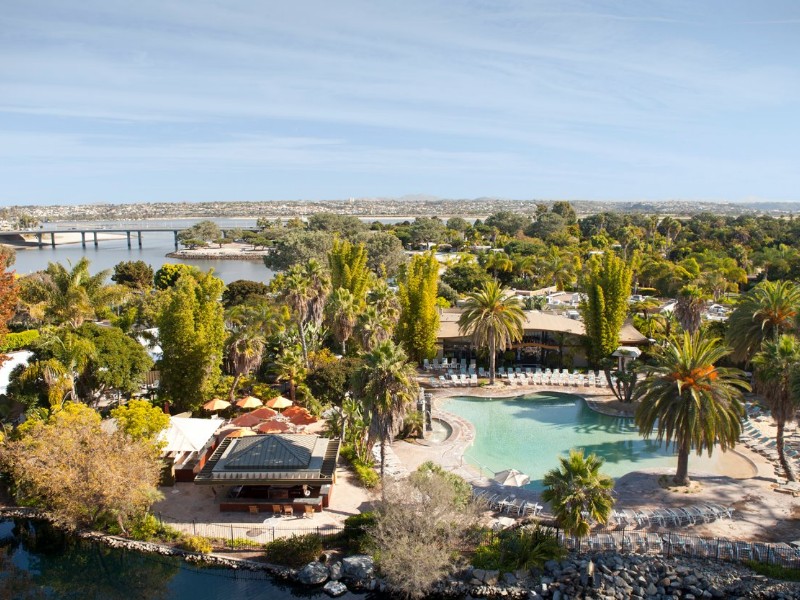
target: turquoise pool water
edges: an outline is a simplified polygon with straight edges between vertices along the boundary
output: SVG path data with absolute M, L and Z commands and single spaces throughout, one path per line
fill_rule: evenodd
M 604 472 L 615 478 L 634 470 L 657 467 L 675 467 L 676 455 L 652 440 L 642 440 L 631 419 L 602 415 L 590 409 L 582 398 L 576 395 L 560 393 L 540 393 L 508 399 L 497 399 L 466 397 L 448 398 L 440 403 L 441 408 L 469 421 L 476 427 L 475 443 L 465 452 L 465 460 L 480 468 L 485 477 L 512 467 L 531 476 L 530 489 L 540 489 L 543 474 L 558 465 L 558 456 L 566 453 L 571 448 L 584 448 L 587 454 L 593 452 L 606 459 Z M 690 467 L 701 462 L 708 468 L 707 459 L 701 461 L 693 456 L 690 460 Z

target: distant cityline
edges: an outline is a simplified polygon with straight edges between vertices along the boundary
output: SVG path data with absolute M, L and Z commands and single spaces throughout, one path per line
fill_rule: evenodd
M 444 217 L 453 216 L 480 217 L 505 210 L 534 215 L 538 205 L 551 205 L 554 200 L 514 200 L 490 198 L 464 199 L 449 199 L 426 197 L 403 197 L 312 201 L 296 200 L 208 202 L 196 203 L 182 202 L 166 203 L 60 205 L 45 206 L 31 205 L 9 206 L 1 211 L 7 215 L 16 213 L 28 215 L 42 221 L 76 221 L 240 217 L 253 218 L 266 217 L 271 218 L 302 217 L 325 212 L 357 216 L 364 218 L 434 216 Z M 784 216 L 800 212 L 800 202 L 757 202 L 749 203 L 682 201 L 601 201 L 569 200 L 580 216 L 605 212 L 642 213 L 659 215 L 686 216 L 703 212 L 711 212 L 722 215 L 763 214 Z

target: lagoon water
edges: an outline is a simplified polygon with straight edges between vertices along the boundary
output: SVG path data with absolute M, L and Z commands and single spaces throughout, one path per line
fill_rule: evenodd
M 27 521 L 0 521 L 0 551 L 8 555 L 14 566 L 31 576 L 25 587 L 43 591 L 43 597 L 61 600 L 196 600 L 253 600 L 257 599 L 282 600 L 301 598 L 312 600 L 325 600 L 329 597 L 319 589 L 300 588 L 274 581 L 264 573 L 226 569 L 195 568 L 177 559 L 110 549 L 100 545 L 81 542 L 65 542 L 61 536 L 40 525 Z M 347 600 L 367 599 L 366 595 L 349 593 L 341 597 Z

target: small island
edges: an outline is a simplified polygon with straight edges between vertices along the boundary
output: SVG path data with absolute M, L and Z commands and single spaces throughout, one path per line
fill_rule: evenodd
M 206 246 L 187 247 L 167 254 L 165 255 L 170 258 L 176 258 L 184 260 L 242 260 L 261 261 L 265 255 L 269 254 L 269 248 L 254 248 L 252 244 L 237 242 L 231 242 L 214 247 L 210 245 Z

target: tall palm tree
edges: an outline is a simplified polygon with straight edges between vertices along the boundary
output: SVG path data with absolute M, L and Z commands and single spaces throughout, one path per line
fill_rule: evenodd
M 392 341 L 388 340 L 379 344 L 371 351 L 364 355 L 364 362 L 356 375 L 356 393 L 363 401 L 369 420 L 369 442 L 371 447 L 376 441 L 380 441 L 380 474 L 383 481 L 384 475 L 386 441 L 390 441 L 400 428 L 406 409 L 417 397 L 419 389 L 416 379 L 416 367 L 408 362 L 408 357 L 403 349 Z
M 680 289 L 674 311 L 676 317 L 684 330 L 690 334 L 694 334 L 699 330 L 701 323 L 702 310 L 704 306 L 704 297 L 701 289 L 694 285 L 687 285 Z
M 490 385 L 495 382 L 496 352 L 505 350 L 509 344 L 522 339 L 524 318 L 520 301 L 494 280 L 485 283 L 481 289 L 467 295 L 464 311 L 458 321 L 460 331 L 462 335 L 470 335 L 474 345 L 479 347 L 488 345 L 489 353 Z
M 718 361 L 729 354 L 729 349 L 721 344 L 719 339 L 706 337 L 701 333 L 693 335 L 685 332 L 680 336 L 673 337 L 665 347 L 656 349 L 654 366 L 644 366 L 646 375 L 636 387 L 635 398 L 639 403 L 634 420 L 645 438 L 650 437 L 655 429 L 657 440 L 673 445 L 678 450 L 678 463 L 675 481 L 678 485 L 688 485 L 688 456 L 693 449 L 700 455 L 706 449 L 710 455 L 717 445 L 724 451 L 734 446 L 741 432 L 741 418 L 744 413 L 741 402 L 742 392 L 751 389 L 742 370 L 715 366 Z
M 800 374 L 800 343 L 795 336 L 784 334 L 775 340 L 769 339 L 764 342 L 761 350 L 752 359 L 756 381 L 756 390 L 762 394 L 769 405 L 771 414 L 777 426 L 776 438 L 779 461 L 788 481 L 797 481 L 785 456 L 784 441 L 785 424 L 793 418 L 800 404 L 800 387 L 796 384 Z
M 341 287 L 335 290 L 329 299 L 328 305 L 329 321 L 332 332 L 335 338 L 341 345 L 342 351 L 342 356 L 346 355 L 346 344 L 352 335 L 357 321 L 359 308 L 356 299 L 349 289 Z
M 261 319 L 264 315 L 258 307 L 247 305 L 237 305 L 228 310 L 226 316 L 226 325 L 230 333 L 227 343 L 226 355 L 229 371 L 235 376 L 229 392 L 230 403 L 234 401 L 236 388 L 242 376 L 249 374 L 261 364 L 266 346 L 266 339 Z
M 565 252 L 561 252 L 555 247 L 550 247 L 548 251 L 540 260 L 538 266 L 539 274 L 543 281 L 557 287 L 558 290 L 563 290 L 568 285 L 574 282 L 576 273 L 575 264 L 572 256 Z
M 28 304 L 42 304 L 45 318 L 50 322 L 57 325 L 67 324 L 77 329 L 85 320 L 95 318 L 112 304 L 120 302 L 129 294 L 129 289 L 120 285 L 109 285 L 105 283 L 111 271 L 106 269 L 92 276 L 89 270 L 90 261 L 84 256 L 74 266 L 69 262 L 69 269 L 60 263 L 49 263 L 47 269 L 22 280 L 21 297 Z
M 397 324 L 400 316 L 400 304 L 396 293 L 392 290 L 384 279 L 379 279 L 369 291 L 367 295 L 367 304 L 375 307 L 376 311 L 384 317 L 389 325 L 389 329 L 393 330 Z
M 282 349 L 280 353 L 276 356 L 274 363 L 278 371 L 278 375 L 277 379 L 280 381 L 286 381 L 289 385 L 290 400 L 295 403 L 296 397 L 296 389 L 305 381 L 306 371 L 305 364 L 301 353 L 296 346 L 287 346 Z
M 284 284 L 283 299 L 292 311 L 295 317 L 299 332 L 304 365 L 308 368 L 308 352 L 306 330 L 309 324 L 319 324 L 322 319 L 325 302 L 330 291 L 330 278 L 318 261 L 311 259 L 304 265 L 294 265 L 287 273 Z
M 358 315 L 357 324 L 357 329 L 362 347 L 364 351 L 369 352 L 375 348 L 378 344 L 390 338 L 395 324 L 391 320 L 385 312 L 379 312 L 375 306 L 369 305 Z
M 498 276 L 498 272 L 508 273 L 513 271 L 514 263 L 505 251 L 492 251 L 485 256 L 484 267 L 487 271 L 491 271 L 494 279 L 497 280 Z
M 791 281 L 763 281 L 741 297 L 739 304 L 731 314 L 728 321 L 727 343 L 732 347 L 732 359 L 739 361 L 749 361 L 760 349 L 763 342 L 767 339 L 776 339 L 779 335 L 797 329 L 800 312 L 800 287 Z
M 592 520 L 602 524 L 607 522 L 614 504 L 612 493 L 614 483 L 612 478 L 600 472 L 605 460 L 592 453 L 586 457 L 583 450 L 571 449 L 568 456 L 559 456 L 560 466 L 547 472 L 543 479 L 544 489 L 541 497 L 551 505 L 555 516 L 561 527 L 568 533 L 582 538 L 589 534 Z

